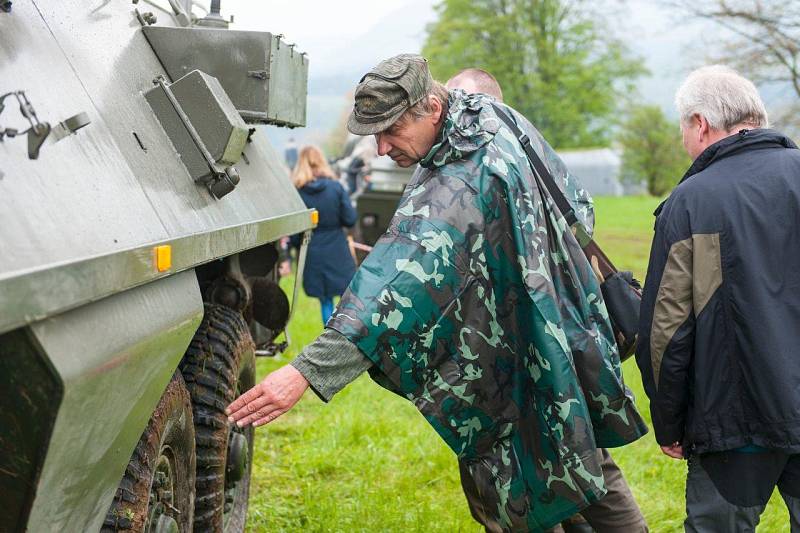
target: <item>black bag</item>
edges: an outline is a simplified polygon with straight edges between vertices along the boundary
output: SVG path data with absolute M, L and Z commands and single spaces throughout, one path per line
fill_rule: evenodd
M 494 111 L 518 139 L 526 153 L 536 176 L 549 193 L 561 214 L 575 235 L 598 278 L 614 332 L 621 360 L 625 360 L 634 354 L 638 333 L 638 323 L 642 296 L 641 287 L 630 271 L 619 272 L 587 232 L 585 227 L 578 220 L 572 207 L 533 148 L 528 136 L 522 132 L 510 115 L 498 105 L 493 104 Z
M 625 360 L 634 353 L 636 346 L 640 308 L 642 297 L 641 286 L 630 271 L 613 272 L 601 282 L 601 288 L 606 306 L 611 320 L 619 349 L 621 359 Z

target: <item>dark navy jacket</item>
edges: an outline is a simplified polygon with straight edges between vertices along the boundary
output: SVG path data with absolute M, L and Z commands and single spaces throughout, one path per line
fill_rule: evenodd
M 711 145 L 699 156 L 669 198 L 656 211 L 657 219 L 643 298 L 637 359 L 651 404 L 651 413 L 657 441 L 663 445 L 681 441 L 687 454 L 735 449 L 749 444 L 796 453 L 800 452 L 800 151 L 792 141 L 774 130 L 758 129 L 738 133 Z
M 319 222 L 313 233 L 308 249 L 303 278 L 303 286 L 306 293 L 310 296 L 321 298 L 341 295 L 347 287 L 355 272 L 355 265 L 342 227 L 351 227 L 355 224 L 357 216 L 348 195 L 340 184 L 332 179 L 319 178 L 302 187 L 299 192 L 306 206 L 315 209 L 319 212 Z M 299 239 L 295 239 L 295 243 L 299 243 Z

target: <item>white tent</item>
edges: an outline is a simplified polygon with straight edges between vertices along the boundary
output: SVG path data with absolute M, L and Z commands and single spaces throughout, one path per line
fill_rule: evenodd
M 572 175 L 576 176 L 592 196 L 621 196 L 625 194 L 625 189 L 620 181 L 621 171 L 621 156 L 617 151 L 607 148 L 599 148 L 597 149 L 569 150 L 557 151 L 558 155 L 566 165 Z

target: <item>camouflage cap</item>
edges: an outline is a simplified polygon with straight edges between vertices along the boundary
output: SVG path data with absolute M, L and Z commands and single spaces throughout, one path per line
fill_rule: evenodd
M 402 54 L 383 61 L 362 77 L 355 91 L 354 98 L 354 107 L 348 119 L 347 127 L 350 132 L 359 135 L 371 135 L 385 130 L 397 121 L 404 112 L 424 98 L 430 91 L 433 82 L 425 57 L 413 54 Z

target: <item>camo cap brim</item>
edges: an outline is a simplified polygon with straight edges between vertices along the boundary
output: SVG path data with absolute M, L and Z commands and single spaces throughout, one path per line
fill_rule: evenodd
M 381 62 L 362 78 L 355 91 L 354 98 L 354 107 L 348 119 L 347 127 L 350 132 L 357 135 L 371 135 L 388 129 L 411 107 L 417 103 L 429 93 L 432 85 L 432 79 L 426 60 L 421 56 L 413 54 L 402 54 Z

